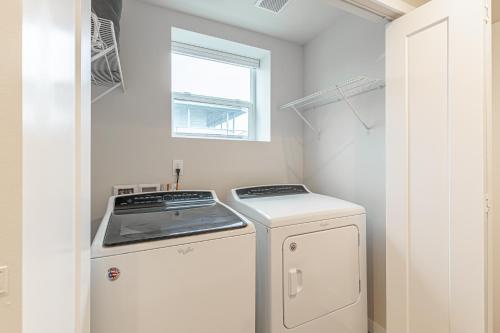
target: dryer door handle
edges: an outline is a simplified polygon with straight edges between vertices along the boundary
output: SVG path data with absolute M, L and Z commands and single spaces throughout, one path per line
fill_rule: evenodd
M 294 269 L 290 269 L 288 274 L 289 278 L 289 297 L 293 298 L 294 297 L 295 297 L 302 291 L 303 287 L 303 275 L 301 270 L 296 268 L 292 268 Z

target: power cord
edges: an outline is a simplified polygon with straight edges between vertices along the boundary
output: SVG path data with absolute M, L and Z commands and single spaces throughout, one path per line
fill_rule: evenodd
M 178 168 L 175 170 L 176 174 L 176 190 L 179 190 L 179 185 L 180 173 L 181 169 L 179 168 Z

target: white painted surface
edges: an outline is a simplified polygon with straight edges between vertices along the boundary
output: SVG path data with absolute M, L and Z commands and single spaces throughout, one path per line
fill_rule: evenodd
M 0 295 L 0 330 L 4 332 L 21 333 L 22 316 L 21 293 L 22 237 L 22 109 L 22 64 L 21 60 L 22 50 L 22 3 L 18 1 L 10 1 L 2 4 L 0 15 L 0 35 L 4 36 L 1 50 L 9 50 L 2 54 L 0 65 L 0 182 L 4 190 L 0 191 L 0 209 L 2 213 L 0 220 L 0 266 L 6 266 L 9 270 L 9 293 Z
M 170 183 L 174 181 L 171 170 L 172 159 L 183 159 L 185 176 L 181 178 L 180 189 L 214 189 L 223 196 L 232 188 L 263 183 L 276 183 L 299 182 L 302 178 L 302 123 L 294 114 L 278 111 L 279 105 L 302 96 L 303 90 L 302 61 L 303 50 L 299 45 L 195 17 L 156 7 L 132 0 L 125 0 L 122 20 L 121 49 L 122 63 L 128 87 L 126 94 L 116 91 L 92 105 L 92 195 L 93 219 L 99 219 L 103 213 L 113 184 Z M 271 142 L 250 142 L 172 138 L 170 132 L 170 30 L 172 25 L 177 27 L 269 50 L 272 54 L 271 67 Z
M 255 7 L 256 0 L 193 0 L 189 1 L 177 0 L 139 0 L 147 3 L 152 4 L 231 25 L 294 42 L 302 44 L 308 41 L 329 26 L 338 18 L 343 15 L 342 11 L 331 5 L 326 0 L 300 1 L 290 0 L 280 13 L 277 14 Z
M 90 255 L 91 233 L 91 116 L 91 90 L 90 75 L 91 71 L 90 36 L 90 24 L 91 0 L 81 0 L 76 2 L 77 7 L 76 12 L 76 118 L 76 130 L 76 186 L 75 190 L 76 208 L 76 271 L 76 329 L 76 333 L 90 333 Z
M 416 8 L 432 0 L 401 0 L 407 3 Z
M 415 9 L 416 5 L 417 2 L 422 2 L 418 0 L 416 1 L 412 0 L 368 0 L 370 1 L 381 6 L 387 7 L 405 14 Z
M 23 75 L 22 91 L 23 97 L 22 123 L 23 127 L 22 163 L 23 183 L 22 212 L 23 216 L 22 227 L 23 237 L 22 320 L 24 333 L 50 332 L 54 333 L 85 332 L 88 326 L 85 322 L 88 318 L 86 303 L 88 299 L 88 269 L 89 245 L 88 241 L 89 223 L 88 199 L 89 195 L 88 177 L 89 163 L 89 111 L 86 92 L 88 88 L 88 67 L 84 57 L 80 63 L 80 54 L 76 45 L 84 40 L 86 46 L 89 34 L 76 28 L 81 22 L 75 18 L 81 14 L 86 21 L 88 2 L 62 0 L 58 1 L 23 0 L 23 53 L 22 57 Z M 83 84 L 75 83 L 81 76 L 80 70 L 87 79 Z
M 485 177 L 485 114 L 484 35 L 483 4 L 473 1 L 433 1 L 391 24 L 387 33 L 387 263 L 387 329 L 388 333 L 413 332 L 443 333 L 448 332 L 485 332 L 486 328 L 486 238 L 484 205 Z
M 395 19 L 409 12 L 415 8 L 407 2 L 400 0 L 329 0 L 330 2 L 339 4 L 340 8 L 347 6 L 351 6 L 355 9 L 361 9 L 366 12 L 373 13 L 380 18 L 384 18 L 391 20 Z M 350 11 L 354 14 L 358 14 L 347 8 L 346 9 L 348 11 Z
M 367 216 L 368 302 L 368 316 L 384 328 L 385 324 L 385 192 L 384 101 L 384 91 L 377 91 L 351 100 L 365 121 L 374 127 L 368 134 L 346 105 L 341 102 L 306 112 L 306 116 L 321 132 L 320 140 L 308 128 L 304 128 L 304 181 L 313 192 L 325 194 L 360 204 L 366 208 Z M 342 19 L 305 46 L 305 95 L 355 76 L 362 75 L 380 78 L 384 78 L 384 24 L 374 24 L 355 17 Z
M 493 260 L 494 275 L 493 282 L 494 300 L 493 311 L 494 317 L 493 332 L 500 332 L 500 242 L 500 154 L 500 23 L 495 23 L 493 27 L 492 35 L 493 39 L 493 134 L 492 138 L 493 150 L 493 194 L 493 200 L 492 204 L 493 210 L 493 247 L 494 245 Z
M 409 311 L 411 318 L 410 333 L 422 330 L 429 332 L 447 332 L 450 319 L 449 308 L 442 306 L 442 300 L 448 299 L 450 262 L 450 238 L 449 234 L 451 213 L 449 209 L 451 203 L 449 194 L 451 169 L 450 162 L 450 141 L 448 90 L 448 76 L 447 63 L 448 57 L 447 22 L 441 22 L 412 36 L 407 39 L 408 56 L 407 73 L 409 79 L 408 86 L 408 100 L 411 101 L 407 111 L 408 161 L 408 275 L 410 280 L 408 284 Z M 432 77 L 433 85 L 427 84 Z

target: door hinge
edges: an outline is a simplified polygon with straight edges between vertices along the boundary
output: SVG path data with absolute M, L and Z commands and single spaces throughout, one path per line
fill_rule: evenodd
M 486 193 L 484 198 L 485 200 L 485 212 L 488 213 L 489 213 L 491 208 L 490 203 L 489 195 L 487 194 Z
M 484 9 L 485 13 L 484 20 L 485 24 L 488 24 L 490 21 L 491 15 L 490 8 L 490 4 L 489 0 L 484 0 L 485 4 L 484 5 Z

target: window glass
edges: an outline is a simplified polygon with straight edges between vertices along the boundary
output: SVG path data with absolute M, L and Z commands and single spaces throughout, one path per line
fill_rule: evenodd
M 173 136 L 190 137 L 200 137 L 242 139 L 250 139 L 252 135 L 252 120 L 255 110 L 255 104 L 252 84 L 255 80 L 255 69 L 221 62 L 203 59 L 197 57 L 172 53 L 172 130 Z
M 248 138 L 248 108 L 242 107 L 233 107 L 185 101 L 174 100 L 174 132 L 178 135 L 183 135 L 221 137 L 230 137 L 244 139 Z
M 250 68 L 217 62 L 174 53 L 172 56 L 172 90 L 175 92 L 188 92 L 192 94 L 247 101 L 251 101 L 251 70 Z

